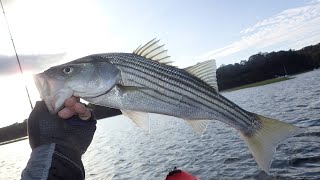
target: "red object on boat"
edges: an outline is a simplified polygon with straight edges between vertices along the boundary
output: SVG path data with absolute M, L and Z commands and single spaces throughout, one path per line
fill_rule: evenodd
M 169 173 L 166 177 L 165 180 L 200 180 L 200 179 L 185 171 L 180 170 L 176 168 L 174 168 L 174 170 L 170 172 Z

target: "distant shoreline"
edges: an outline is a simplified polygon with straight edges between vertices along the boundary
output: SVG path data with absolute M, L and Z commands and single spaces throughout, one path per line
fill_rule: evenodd
M 28 139 L 28 136 L 24 136 L 26 137 L 23 137 L 11 140 L 3 142 L 0 142 L 0 146 L 3 145 L 12 143 L 20 141 L 27 139 Z
M 320 43 L 305 47 L 299 50 L 293 50 L 291 49 L 286 51 L 282 50 L 275 52 L 276 51 L 268 52 L 260 52 L 251 56 L 246 60 L 242 60 L 238 63 L 230 64 L 226 65 L 222 64 L 216 71 L 218 86 L 220 91 L 227 91 L 267 84 L 280 81 L 279 79 L 275 79 L 274 78 L 290 75 L 290 76 L 302 73 L 316 69 L 320 68 Z M 270 79 L 274 80 L 270 81 L 264 81 Z M 280 79 L 285 80 L 287 79 Z
M 294 77 L 288 76 L 284 76 L 282 77 L 274 78 L 261 81 L 254 83 L 244 85 L 233 88 L 228 89 L 221 91 L 224 92 L 229 92 L 238 90 L 243 89 L 255 87 L 266 85 L 288 80 L 293 79 L 294 79 Z
M 288 80 L 296 78 L 294 76 L 310 72 L 316 70 L 320 70 L 320 68 L 312 70 L 297 73 L 293 74 L 292 74 L 289 76 L 285 76 L 269 79 L 253 83 L 240 86 L 224 90 L 220 91 L 223 92 L 229 92 L 238 90 L 243 89 L 255 87 L 266 85 Z

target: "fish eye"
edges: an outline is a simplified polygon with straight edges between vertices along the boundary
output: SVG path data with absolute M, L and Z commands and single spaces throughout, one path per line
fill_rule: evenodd
M 71 67 L 66 67 L 63 69 L 63 73 L 64 73 L 68 75 L 72 73 L 73 72 L 73 68 Z

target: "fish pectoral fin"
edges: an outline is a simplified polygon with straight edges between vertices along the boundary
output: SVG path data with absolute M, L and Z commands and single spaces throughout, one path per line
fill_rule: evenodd
M 149 117 L 149 113 L 135 111 L 125 110 L 121 110 L 122 114 L 126 116 L 132 120 L 135 124 L 144 130 L 148 133 L 150 132 Z
M 215 89 L 218 93 L 218 86 L 216 76 L 216 63 L 214 59 L 210 60 L 209 60 L 202 62 L 195 64 L 197 65 L 190 66 L 184 69 L 185 70 L 189 73 L 197 77 L 205 82 Z
M 191 126 L 196 133 L 200 135 L 202 135 L 204 132 L 206 128 L 210 122 L 210 120 L 185 120 L 186 123 Z
M 121 90 L 125 92 L 132 91 L 144 91 L 146 90 L 151 91 L 149 90 L 153 91 L 153 89 L 146 87 L 132 86 L 117 85 L 117 87 Z

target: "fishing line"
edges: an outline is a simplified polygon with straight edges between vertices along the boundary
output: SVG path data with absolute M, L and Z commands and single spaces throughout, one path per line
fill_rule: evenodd
M 12 34 L 10 28 L 5 12 L 4 7 L 2 3 L 2 0 L 0 0 L 0 2 L 3 13 L 6 23 L 7 27 L 11 40 L 12 44 L 15 54 L 18 64 L 20 72 L 22 76 L 23 79 L 23 71 L 20 61 L 15 45 Z M 29 92 L 26 81 L 24 79 L 24 83 L 25 89 L 27 94 L 31 109 L 33 109 L 33 104 L 32 104 Z

